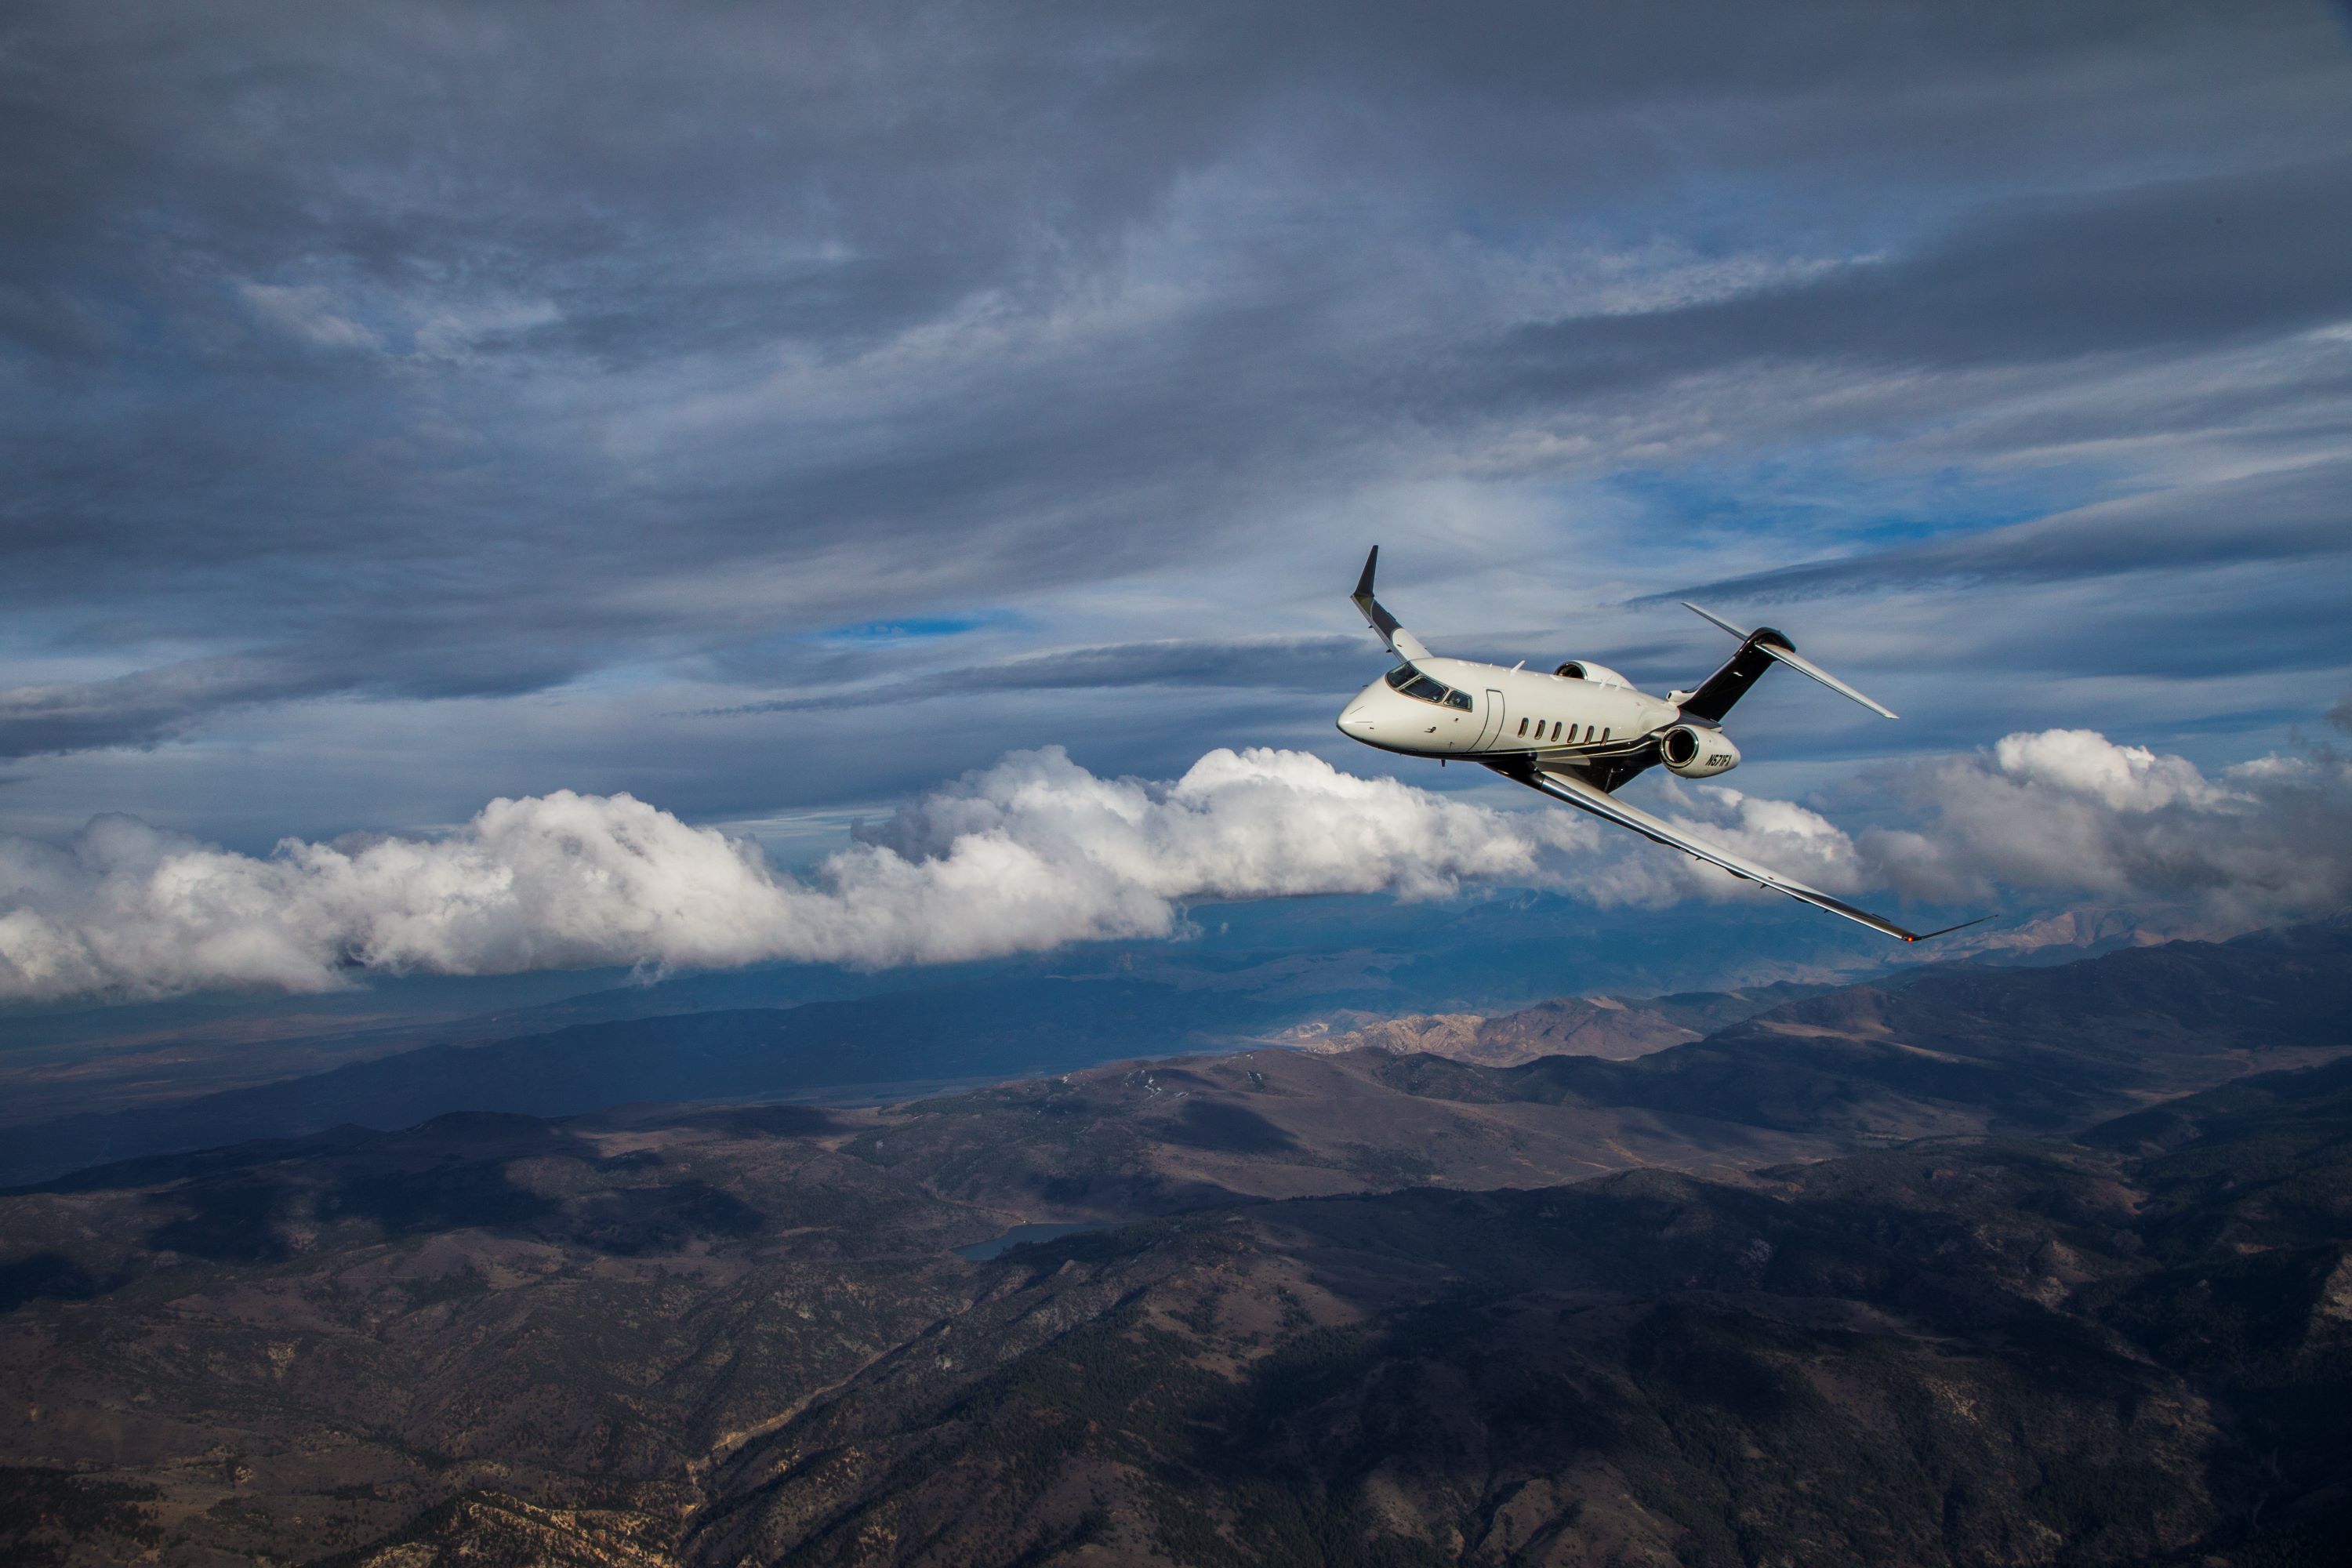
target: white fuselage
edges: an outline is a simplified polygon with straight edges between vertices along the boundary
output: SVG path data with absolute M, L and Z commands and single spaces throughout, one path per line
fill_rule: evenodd
M 1654 736 L 1681 717 L 1676 706 L 1630 687 L 1612 672 L 1588 665 L 1584 678 L 1431 656 L 1368 685 L 1341 712 L 1337 727 L 1351 738 L 1384 750 L 1412 755 L 1490 759 L 1518 754 L 1553 763 L 1627 755 L 1654 744 Z
M 1963 929 L 1959 925 L 1921 934 L 1780 873 L 1616 797 L 1613 792 L 1654 764 L 1685 779 L 1716 778 L 1739 765 L 1740 752 L 1721 728 L 1721 718 L 1767 669 L 1784 664 L 1889 720 L 1895 713 L 1797 653 L 1793 642 L 1774 627 L 1747 630 L 1694 604 L 1686 606 L 1741 641 L 1738 652 L 1696 688 L 1661 699 L 1637 689 L 1615 671 L 1586 660 L 1570 660 L 1549 673 L 1436 656 L 1377 600 L 1374 584 L 1380 551 L 1369 551 L 1351 601 L 1391 653 L 1404 662 L 1358 693 L 1338 718 L 1337 728 L 1355 741 L 1404 755 L 1471 760 L 1549 797 L 1727 872 L 1910 942 Z

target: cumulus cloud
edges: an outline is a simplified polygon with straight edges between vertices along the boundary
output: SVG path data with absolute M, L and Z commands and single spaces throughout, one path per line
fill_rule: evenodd
M 1383 780 L 1354 777 L 1301 752 L 1213 751 L 1171 785 L 1096 777 L 1056 749 L 1015 754 L 927 797 L 801 879 L 776 872 L 754 845 L 681 820 L 632 796 L 572 794 L 494 801 L 454 835 L 323 844 L 287 839 L 267 858 L 225 852 L 121 816 L 99 817 L 65 847 L 0 838 L 0 998 L 39 1000 L 87 994 L 151 995 L 220 986 L 331 989 L 357 971 L 483 973 L 600 965 L 722 967 L 781 959 L 874 966 L 976 959 L 1097 939 L 1171 935 L 1187 900 L 1391 890 L 1409 899 L 1444 894 L 1466 879 L 1533 879 L 1544 850 L 1591 842 L 1591 829 L 1558 815 L 1500 813 Z
M 2236 930 L 2332 914 L 2352 904 L 2352 758 L 2328 746 L 2239 763 L 2210 777 L 2187 758 L 2117 742 L 2092 730 L 2062 729 L 2010 734 L 1984 752 L 1887 769 L 1877 778 L 1906 820 L 1852 834 L 1802 805 L 1719 786 L 1667 785 L 1665 816 L 1678 826 L 1835 894 L 1912 900 L 1938 908 L 2000 910 L 2084 900 L 2202 931 Z M 1770 897 L 1705 864 L 1633 845 L 1575 869 L 1572 886 L 1601 906 L 1661 907 L 1685 900 Z
M 2114 742 L 2094 731 L 2057 730 L 2007 736 L 1988 752 L 1914 767 L 1895 775 L 1903 799 L 1926 818 L 1916 828 L 1883 828 L 1864 834 L 1855 846 L 1877 882 L 1937 902 L 1984 901 L 2003 887 L 2027 893 L 2074 895 L 2188 910 L 2207 921 L 2242 927 L 2335 912 L 2352 901 L 2352 758 L 2328 747 L 2265 756 L 2229 767 L 2211 779 L 2188 759 Z
M 757 846 L 622 795 L 555 794 L 496 801 L 446 837 L 283 842 L 266 858 L 230 853 L 121 816 L 97 818 L 65 846 L 0 837 L 0 1000 L 154 995 L 216 987 L 328 990 L 368 971 L 478 974 L 604 965 L 720 968 L 780 959 L 871 967 L 974 960 L 1087 941 L 1173 935 L 1187 902 L 1386 891 L 1409 899 L 1445 896 L 1469 882 L 1560 887 L 1606 908 L 1769 894 L 1552 806 L 1507 812 L 1339 770 L 1300 752 L 1214 750 L 1171 784 L 1096 776 L 1055 748 L 1015 754 L 922 797 L 799 878 L 775 870 Z M 2012 734 L 1983 752 L 1893 770 L 1890 794 L 1911 820 L 1852 835 L 1804 805 L 1718 786 L 1668 786 L 1667 816 L 1692 830 L 1833 892 L 1981 907 L 2084 898 L 2242 928 L 2335 911 L 2352 902 L 2352 759 L 2329 748 L 2257 758 L 2210 777 L 2189 761 L 2081 730 Z

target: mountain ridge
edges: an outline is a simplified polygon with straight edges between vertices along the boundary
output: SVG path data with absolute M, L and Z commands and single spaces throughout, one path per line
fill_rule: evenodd
M 2241 943 L 2143 948 L 2119 970 L 1931 974 L 1901 987 L 1798 998 L 1702 1040 L 1620 1062 L 1563 1056 L 1504 1068 L 1367 1049 L 1328 1055 L 1262 1049 L 1081 1068 L 891 1105 L 623 1105 L 558 1118 L 477 1111 L 89 1168 L 0 1198 L 0 1549 L 90 1563 L 314 1560 L 379 1568 L 510 1560 L 701 1568 L 757 1562 L 1426 1563 L 2008 1562 L 2320 1563 L 2345 1527 L 2352 1454 L 2335 1419 L 2352 1386 L 2352 1064 L 2339 1018 L 2346 931 L 2320 926 Z M 1017 1227 L 1045 1221 L 1089 1228 L 1037 1243 Z M 1161 994 L 1099 992 L 1107 1010 Z M 2168 1022 L 2185 990 L 2207 1011 Z

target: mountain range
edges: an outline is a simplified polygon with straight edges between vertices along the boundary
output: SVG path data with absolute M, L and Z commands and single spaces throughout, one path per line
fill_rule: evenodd
M 548 1096 L 533 1113 L 473 1111 L 117 1162 L 0 1195 L 0 1544 L 24 1563 L 332 1562 L 386 1568 L 465 1563 L 2328 1563 L 2352 1523 L 2352 1441 L 2336 1417 L 2352 1388 L 2352 927 L 2338 922 L 2217 942 L 2170 942 L 2036 970 L 1949 968 L 1794 997 L 1639 1056 L 1547 1055 L 1505 1066 L 1370 1046 L 1322 1054 L 1265 1047 L 1065 1069 L 1054 1058 L 1130 1041 L 1135 1056 L 1262 1021 L 1225 994 L 1088 979 L 1093 1018 L 949 991 L 908 1003 L 907 1037 L 877 1044 L 825 1005 L 676 1020 L 672 1062 L 724 1105 L 625 1104 L 641 1035 L 583 1033 L 517 1045 L 500 1090 Z M 1043 1071 L 893 1104 L 761 1104 L 761 1050 L 849 1074 L 959 1067 L 905 1041 L 950 1015 Z

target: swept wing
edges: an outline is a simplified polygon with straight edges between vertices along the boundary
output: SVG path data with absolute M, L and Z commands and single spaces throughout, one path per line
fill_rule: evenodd
M 1979 922 L 1975 920 L 1927 933 L 1916 933 L 1679 829 L 1614 797 L 1570 771 L 1538 769 L 1520 771 L 1496 770 L 1552 797 L 1748 879 L 1906 942 L 1917 942 Z

